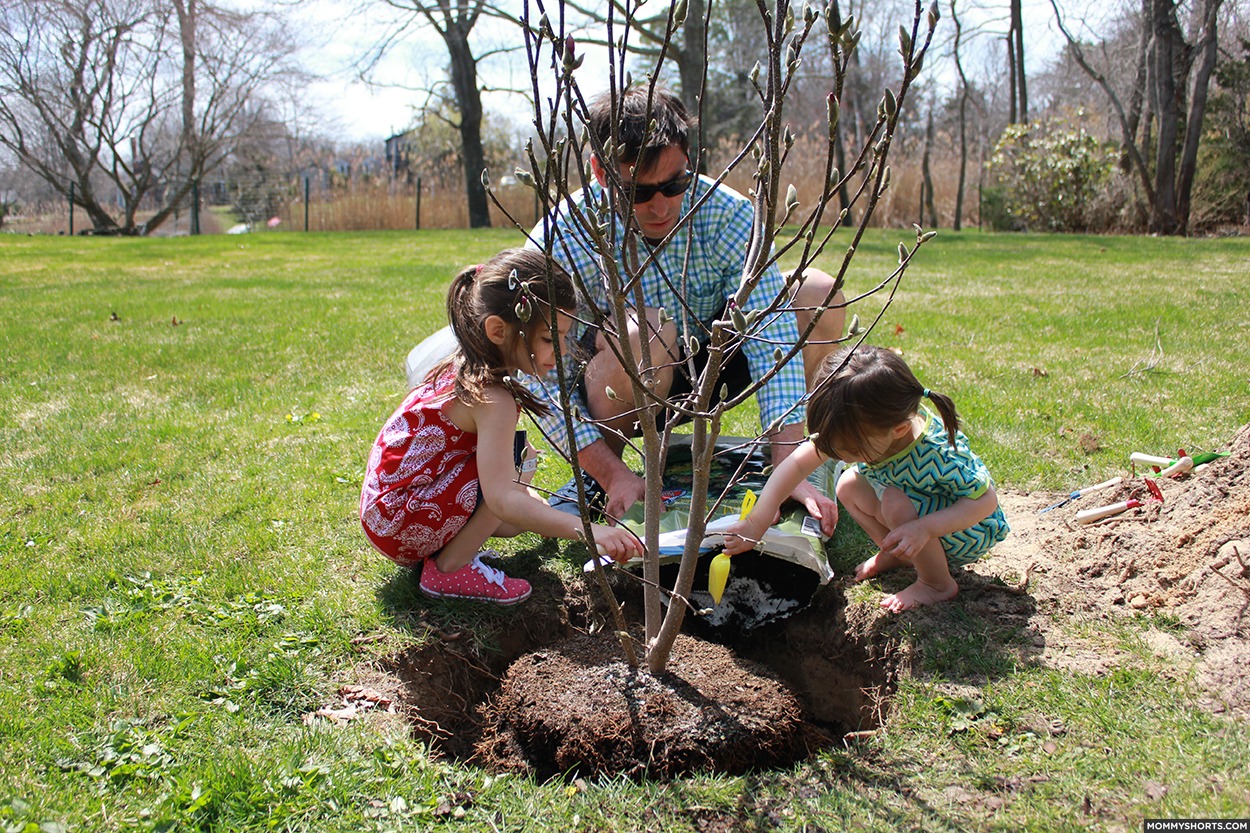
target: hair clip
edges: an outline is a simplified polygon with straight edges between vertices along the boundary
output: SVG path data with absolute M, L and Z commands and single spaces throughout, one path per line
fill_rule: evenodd
M 510 272 L 508 278 L 508 290 L 516 290 L 521 286 L 517 270 L 514 267 Z

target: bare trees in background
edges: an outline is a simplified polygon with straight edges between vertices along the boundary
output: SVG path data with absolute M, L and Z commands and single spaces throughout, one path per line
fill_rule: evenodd
M 1174 0 L 1143 0 L 1135 18 L 1131 18 L 1137 51 L 1129 65 L 1134 69 L 1127 77 L 1119 69 L 1107 40 L 1087 43 L 1074 35 L 1055 1 L 1050 0 L 1072 59 L 1096 82 L 1114 111 L 1119 125 L 1122 153 L 1139 184 L 1149 211 L 1148 231 L 1161 234 L 1183 234 L 1187 232 L 1209 85 L 1217 60 L 1219 13 L 1223 0 L 1201 0 L 1182 23 L 1180 5 Z
M 413 31 L 429 29 L 435 32 L 444 44 L 448 61 L 446 67 L 447 80 L 426 90 L 427 100 L 422 109 L 423 117 L 443 119 L 458 132 L 470 228 L 491 226 L 486 186 L 482 181 L 487 159 L 483 138 L 484 113 L 482 99 L 484 83 L 478 68 L 479 61 L 494 51 L 489 49 L 483 54 L 469 39 L 482 20 L 501 18 L 514 24 L 515 16 L 498 4 L 489 0 L 382 0 L 386 5 L 403 14 L 397 24 L 390 28 L 373 48 L 365 66 L 371 67 Z
M 227 0 L 0 0 L 0 148 L 7 152 L 0 196 L 12 202 L 74 199 L 97 230 L 136 233 L 155 229 L 187 204 L 191 183 L 233 165 L 281 165 L 295 155 L 266 153 L 278 141 L 290 142 L 306 127 L 326 131 L 325 120 L 309 119 L 305 108 L 318 104 L 295 80 L 296 44 L 282 18 L 294 16 L 285 6 L 269 14 L 241 13 Z M 898 176 L 908 181 L 878 213 L 878 221 L 910 222 L 930 197 L 940 223 L 960 229 L 972 213 L 982 222 L 981 184 L 999 189 L 983 165 L 1007 124 L 1085 113 L 1109 114 L 1107 126 L 1086 120 L 1100 140 L 1110 134 L 1120 145 L 1123 175 L 1113 179 L 1118 199 L 1130 205 L 1099 230 L 1187 232 L 1198 200 L 1197 225 L 1236 221 L 1246 196 L 1236 172 L 1250 169 L 1250 154 L 1237 142 L 1223 141 L 1219 178 L 1203 170 L 1204 153 L 1231 133 L 1205 131 L 1208 88 L 1219 101 L 1234 95 L 1219 70 L 1236 63 L 1250 0 L 1127 0 L 1123 10 L 1101 9 L 1097 22 L 1070 17 L 1081 6 L 1071 0 L 1054 0 L 1068 48 L 1054 60 L 1037 49 L 1042 29 L 1019 0 L 973 0 L 951 7 L 934 43 L 922 101 L 932 101 L 934 133 L 927 138 L 927 114 L 912 105 L 900 111 Z M 441 178 L 462 181 L 470 226 L 490 224 L 483 170 L 508 170 L 522 150 L 506 114 L 496 113 L 494 134 L 504 135 L 505 165 L 492 149 L 490 119 L 484 104 L 505 76 L 499 53 L 519 49 L 523 0 L 358 0 L 400 15 L 378 43 L 388 50 L 418 31 L 438 36 L 442 47 L 411 58 L 438 78 L 413 91 L 422 131 L 452 145 L 421 149 L 425 156 L 439 155 Z M 754 19 L 777 4 L 735 0 L 686 0 L 684 27 L 666 40 L 667 11 L 650 4 L 623 14 L 624 0 L 579 0 L 564 7 L 564 26 L 584 44 L 624 45 L 618 68 L 639 73 L 662 56 L 659 75 L 702 113 L 700 146 L 708 149 L 706 164 L 720 164 L 736 139 L 755 129 L 753 97 L 767 43 Z M 865 34 L 843 82 L 836 165 L 847 168 L 846 147 L 865 136 L 891 60 L 885 36 L 896 0 L 835 0 L 828 17 L 836 27 L 851 18 Z M 833 56 L 810 48 L 791 82 L 788 109 L 797 138 L 795 157 L 810 157 L 818 176 L 824 94 L 834 85 Z M 913 183 L 928 148 L 932 186 Z M 12 166 L 35 173 L 44 185 L 34 189 Z M 745 178 L 730 177 L 735 188 L 749 187 Z M 1026 39 L 1033 65 L 1024 70 Z M 839 207 L 850 204 L 843 186 Z M 362 65 L 371 58 L 362 42 Z
M 153 231 L 184 204 L 195 183 L 221 163 L 233 146 L 264 120 L 263 86 L 289 70 L 294 41 L 275 16 L 237 13 L 196 0 L 24 0 L 0 5 L 0 142 L 24 165 L 87 213 L 97 232 L 135 234 Z M 140 210 L 155 196 L 161 206 L 141 220 Z

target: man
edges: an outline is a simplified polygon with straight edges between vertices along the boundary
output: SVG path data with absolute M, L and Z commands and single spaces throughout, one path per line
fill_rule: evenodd
M 589 127 L 604 148 L 613 142 L 613 159 L 590 158 L 595 184 L 569 198 L 590 219 L 613 183 L 607 165 L 617 166 L 622 187 L 616 194 L 615 230 L 608 232 L 622 276 L 626 259 L 646 265 L 641 279 L 646 307 L 645 316 L 637 316 L 629 333 L 633 354 L 641 361 L 641 333 L 648 333 L 657 396 L 672 396 L 692 389 L 686 366 L 688 334 L 696 335 L 701 343 L 694 357 L 699 371 L 705 362 L 711 322 L 728 318 L 727 302 L 739 289 L 754 217 L 753 203 L 731 189 L 690 172 L 689 145 L 694 121 L 674 94 L 636 85 L 624 93 L 619 121 L 607 92 L 590 102 Z M 596 423 L 575 422 L 573 442 L 579 466 L 604 488 L 608 518 L 618 518 L 644 496 L 645 482 L 621 460 L 625 437 L 638 433 L 629 377 L 609 345 L 609 332 L 593 327 L 579 335 L 592 354 L 573 402 Z M 757 392 L 762 426 L 782 425 L 769 436 L 773 464 L 787 457 L 804 438 L 803 396 L 824 357 L 835 349 L 845 321 L 844 298 L 839 290 L 817 322 L 802 353 L 803 362 L 791 361 Z M 748 340 L 722 368 L 720 379 L 738 393 L 775 367 L 774 348 L 794 345 L 832 289 L 833 277 L 809 267 L 791 291 L 791 307 L 767 318 L 757 340 Z M 572 273 L 580 273 L 594 307 L 605 317 L 611 314 L 598 253 L 568 204 L 561 204 L 531 233 L 534 246 L 548 240 L 553 257 Z M 837 519 L 836 502 L 805 481 L 791 493 L 831 535 Z M 774 265 L 763 274 L 746 309 L 765 307 L 784 290 L 785 279 Z M 541 426 L 548 436 L 563 438 L 563 418 L 556 406 Z M 624 213 L 636 229 L 637 252 L 624 252 Z M 698 200 L 704 200 L 687 225 L 677 228 L 680 219 Z M 546 382 L 546 390 L 557 407 L 553 374 Z

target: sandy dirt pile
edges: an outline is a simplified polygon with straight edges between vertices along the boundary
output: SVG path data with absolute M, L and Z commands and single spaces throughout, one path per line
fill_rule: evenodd
M 1210 693 L 1206 703 L 1213 711 L 1231 711 L 1250 716 L 1250 624 L 1250 427 L 1242 427 L 1227 449 L 1232 453 L 1179 478 L 1158 479 L 1164 502 L 1151 502 L 1141 467 L 1118 487 L 1094 494 L 1048 513 L 1037 513 L 1063 495 L 1006 493 L 1002 497 L 1013 531 L 976 570 L 1020 577 L 1033 565 L 1028 593 L 1036 599 L 1038 612 L 1031 623 L 1047 638 L 1043 662 L 1089 671 L 1115 664 L 1118 658 L 1098 652 L 1084 652 L 1056 630 L 1065 623 L 1109 616 L 1134 615 L 1153 617 L 1157 624 L 1145 633 L 1153 651 L 1197 672 L 1197 682 Z M 1147 505 L 1095 524 L 1083 525 L 1074 520 L 1078 511 L 1131 498 L 1141 499 Z

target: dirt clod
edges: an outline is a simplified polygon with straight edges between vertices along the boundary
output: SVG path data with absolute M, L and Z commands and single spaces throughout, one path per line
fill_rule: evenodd
M 1240 429 L 1227 449 L 1230 453 L 1182 477 L 1158 479 L 1165 501 L 1126 512 L 1117 523 L 1081 527 L 1072 520 L 1078 510 L 1133 498 L 1146 500 L 1145 471 L 1120 486 L 1039 516 L 1038 511 L 1056 499 L 1052 494 L 1008 492 L 1000 495 L 1012 526 L 1012 534 L 973 570 L 1004 575 L 1019 573 L 1028 562 L 1038 559 L 1049 568 L 1036 575 L 1028 590 L 1037 599 L 1039 612 L 1031 622 L 1042 634 L 1057 632 L 1051 647 L 1042 654 L 1041 662 L 1082 671 L 1096 671 L 1117 660 L 1098 651 L 1081 651 L 1070 632 L 1058 633 L 1073 621 L 1120 616 L 1148 617 L 1146 643 L 1153 644 L 1152 634 L 1162 627 L 1200 651 L 1193 659 L 1199 683 L 1211 693 L 1207 704 L 1214 710 L 1250 715 L 1250 621 L 1250 581 L 1244 564 L 1250 560 L 1250 427 Z

